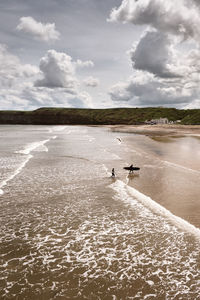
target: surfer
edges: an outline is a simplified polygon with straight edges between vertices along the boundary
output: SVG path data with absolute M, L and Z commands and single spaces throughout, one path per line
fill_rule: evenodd
M 112 177 L 115 177 L 115 171 L 113 167 L 112 170 Z
M 133 173 L 133 171 L 137 171 L 141 169 L 138 167 L 134 167 L 132 163 L 129 167 L 124 167 L 124 169 L 129 171 L 129 173 Z
M 130 168 L 129 166 L 130 169 L 129 173 L 133 173 L 133 164 L 131 164 Z

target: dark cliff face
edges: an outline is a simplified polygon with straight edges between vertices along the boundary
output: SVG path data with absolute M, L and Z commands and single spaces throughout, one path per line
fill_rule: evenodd
M 0 114 L 0 123 L 3 124 L 22 124 L 23 120 L 24 120 L 25 124 L 27 124 L 25 121 L 24 113 L 22 112 L 3 111 L 1 111 Z
M 43 108 L 33 111 L 0 111 L 0 124 L 18 124 L 53 125 L 89 125 L 124 124 L 131 125 L 143 124 L 147 120 L 163 117 L 161 118 L 166 117 L 170 121 L 182 120 L 183 125 L 184 124 L 184 119 L 187 124 L 200 124 L 200 110 L 178 110 L 174 108 L 152 108 L 127 108 L 105 109 L 83 109 L 61 108 Z

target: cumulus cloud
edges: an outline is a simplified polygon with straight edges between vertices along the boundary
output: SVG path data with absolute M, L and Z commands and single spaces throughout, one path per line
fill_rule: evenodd
M 124 103 L 132 105 L 142 106 L 155 105 L 167 105 L 183 107 L 190 107 L 189 103 L 193 103 L 191 107 L 195 105 L 199 106 L 200 84 L 200 53 L 198 49 L 190 50 L 190 52 L 177 58 L 177 64 L 174 68 L 181 76 L 174 77 L 172 76 L 157 76 L 161 75 L 152 68 L 140 67 L 141 71 L 134 71 L 134 76 L 130 77 L 127 81 L 117 83 L 112 86 L 109 92 L 112 100 L 119 103 Z
M 64 53 L 57 52 L 54 50 L 49 50 L 44 57 L 41 58 L 39 67 L 41 72 L 43 76 L 43 78 L 38 80 L 35 82 L 35 86 L 39 86 L 51 88 L 64 88 L 68 89 L 69 92 L 74 93 L 77 87 L 77 80 L 75 74 L 75 65 L 72 60 L 71 56 L 68 55 Z
M 35 86 L 38 86 L 52 88 L 64 88 L 70 93 L 76 93 L 79 84 L 78 80 L 76 76 L 76 69 L 79 68 L 89 67 L 93 67 L 94 65 L 92 61 L 83 61 L 79 59 L 77 61 L 73 61 L 71 56 L 67 55 L 66 53 L 58 52 L 54 50 L 49 50 L 44 57 L 41 58 L 40 63 L 40 69 L 42 77 L 35 82 Z M 84 83 L 89 86 L 93 86 L 93 87 L 98 85 L 98 80 L 92 77 L 88 77 Z
M 10 53 L 5 45 L 0 45 L 0 109 L 35 109 L 42 106 L 79 107 L 85 108 L 93 106 L 92 99 L 88 93 L 84 91 L 79 91 L 78 86 L 78 82 L 75 71 L 77 65 L 73 62 L 71 57 L 66 54 L 57 52 L 53 50 L 48 51 L 46 55 L 41 60 L 40 65 L 40 69 L 35 66 L 21 63 L 18 57 Z M 43 78 L 36 80 L 37 76 L 42 76 Z M 34 87 L 34 82 L 37 83 Z
M 27 79 L 33 77 L 38 74 L 39 70 L 38 68 L 32 65 L 28 64 L 22 64 L 17 56 L 14 55 L 10 53 L 5 45 L 1 44 L 0 45 L 0 66 L 1 64 L 0 73 L 0 87 L 3 88 L 10 88 L 16 84 L 19 84 L 19 81 L 22 81 Z
M 29 16 L 28 17 L 24 17 L 20 18 L 20 21 L 17 27 L 17 30 L 25 32 L 27 34 L 31 35 L 36 39 L 44 41 L 54 41 L 59 39 L 60 35 L 60 34 L 55 28 L 55 24 L 53 23 L 49 23 L 43 24 L 45 23 L 38 22 L 33 18 Z
M 82 60 L 73 61 L 71 56 L 70 56 L 65 53 L 58 52 L 54 50 L 49 50 L 44 57 L 41 58 L 39 66 L 42 78 L 37 80 L 35 83 L 35 87 L 45 87 L 53 89 L 56 88 L 64 88 L 66 92 L 73 94 L 78 94 L 78 88 L 80 84 L 77 78 L 76 71 L 79 67 L 83 68 L 84 67 L 89 67 L 93 66 L 93 61 L 80 61 Z M 91 77 L 89 77 L 84 80 L 84 84 L 88 86 L 94 87 L 98 85 L 99 83 L 98 79 Z
M 92 87 L 97 87 L 99 84 L 99 79 L 95 78 L 91 76 L 87 77 L 84 81 L 83 79 L 83 83 L 87 86 Z
M 199 103 L 200 85 L 200 51 L 199 47 L 200 37 L 200 13 L 198 0 L 177 0 L 176 3 L 171 0 L 139 0 L 135 1 L 131 0 L 123 0 L 119 7 L 113 9 L 110 15 L 110 21 L 119 21 L 136 25 L 142 25 L 145 30 L 139 41 L 135 43 L 129 53 L 133 68 L 134 75 L 125 82 L 120 82 L 112 86 L 109 93 L 113 101 L 137 105 L 168 105 L 187 106 L 190 102 L 194 105 Z M 186 44 L 193 41 L 193 50 Z M 184 53 L 180 50 L 182 46 L 186 46 Z
M 18 109 L 25 110 L 36 109 L 39 107 L 76 107 L 85 108 L 92 107 L 92 100 L 90 95 L 86 92 L 80 93 L 73 95 L 66 93 L 64 89 L 57 89 L 55 90 L 30 86 L 23 86 L 23 88 L 13 89 L 0 89 L 0 109 L 6 110 L 11 109 L 11 110 L 15 109 L 20 110 Z
M 60 105 L 63 104 L 63 98 L 65 101 L 65 105 L 72 107 L 93 107 L 91 96 L 87 92 L 79 90 L 80 84 L 76 73 L 77 65 L 77 61 L 73 61 L 72 57 L 64 53 L 53 50 L 49 50 L 41 60 L 39 65 L 42 78 L 37 80 L 34 85 L 42 89 L 43 91 L 48 87 L 48 94 L 53 96 L 55 102 L 55 95 L 59 95 L 56 101 L 57 105 L 61 101 Z M 84 62 L 78 59 L 79 66 L 83 67 L 91 65 L 91 61 Z M 61 96 L 62 100 L 59 99 Z
M 147 71 L 154 74 L 156 76 L 166 78 L 181 76 L 178 73 L 177 58 L 175 54 L 175 51 L 172 46 L 173 46 L 172 40 L 169 38 L 167 34 L 161 32 L 155 31 L 147 31 L 142 37 L 138 43 L 130 50 L 130 54 L 133 65 L 134 68 L 140 70 Z
M 78 59 L 75 64 L 76 64 L 76 66 L 81 68 L 88 67 L 94 67 L 94 64 L 91 60 L 87 61 L 83 61 L 79 59 Z
M 32 89 L 32 82 L 37 76 L 40 70 L 35 66 L 28 64 L 22 64 L 19 58 L 8 51 L 6 46 L 0 44 L 0 66 L 1 64 L 0 72 L 0 109 L 28 109 L 30 104 L 29 99 L 22 96 L 25 89 Z
M 158 30 L 180 36 L 186 39 L 190 37 L 200 40 L 200 24 L 199 11 L 197 7 L 197 1 L 189 0 L 188 1 L 182 0 L 176 0 L 176 2 L 173 0 L 140 0 L 136 1 L 132 0 L 123 0 L 121 4 L 118 8 L 113 9 L 110 15 L 110 21 L 120 21 L 126 23 L 132 23 L 136 25 L 148 25 Z
M 113 101 L 120 103 L 128 103 L 135 106 L 144 106 L 153 105 L 151 106 L 162 105 L 171 106 L 178 105 L 182 107 L 193 101 L 197 100 L 200 90 L 198 85 L 190 86 L 186 80 L 179 81 L 175 81 L 164 80 L 156 77 L 148 73 L 138 72 L 133 76 L 129 78 L 126 82 L 120 82 L 112 86 L 109 93 Z
M 54 89 L 39 88 L 33 87 L 32 89 L 28 88 L 24 89 L 21 95 L 23 99 L 28 99 L 29 101 L 29 107 L 33 109 L 46 106 L 47 107 L 74 107 L 87 108 L 92 106 L 92 99 L 91 97 L 88 93 L 84 92 L 78 92 L 78 93 L 74 95 L 67 93 L 69 92 L 66 93 L 65 89 Z

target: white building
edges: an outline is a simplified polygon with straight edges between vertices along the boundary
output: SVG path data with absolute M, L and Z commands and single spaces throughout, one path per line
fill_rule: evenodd
M 157 124 L 169 124 L 169 120 L 166 118 L 161 118 L 159 119 L 153 119 L 149 121 L 145 121 L 146 124 L 152 124 L 150 125 Z

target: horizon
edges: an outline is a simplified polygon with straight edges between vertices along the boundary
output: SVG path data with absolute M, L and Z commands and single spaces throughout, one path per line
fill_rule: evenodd
M 45 107 L 40 107 L 33 109 L 26 110 L 20 109 L 0 109 L 0 112 L 9 111 L 29 112 L 35 111 L 43 109 L 69 109 L 86 110 L 104 110 L 121 109 L 157 109 L 159 108 L 164 109 L 168 109 L 185 110 L 200 110 L 200 108 L 180 108 L 165 106 L 153 106 L 135 107 L 122 107 L 124 106 L 118 107 L 109 107 L 99 108 L 81 107 L 60 107 L 48 106 L 50 107 L 43 106 Z
M 53 107 L 39 107 L 34 109 L 26 110 L 8 109 L 10 110 L 4 109 L 0 109 L 0 112 L 7 111 L 17 111 L 28 112 L 40 110 L 45 109 L 69 109 L 86 110 L 103 110 L 120 109 L 157 109 L 159 108 L 164 109 L 168 109 L 185 110 L 200 110 L 199 108 L 183 108 L 169 107 L 153 106 L 135 107 L 114 107 L 98 108 L 80 107 L 55 107 L 51 106 Z
M 0 79 L 0 110 L 18 110 L 31 111 L 42 107 L 63 108 L 83 108 L 96 109 L 160 107 L 183 109 L 200 109 L 200 49 L 199 45 L 200 37 L 200 6 L 197 0 L 178 0 L 176 4 L 171 0 L 167 2 L 163 0 L 141 0 L 137 1 L 127 0 L 110 0 L 106 1 L 92 0 L 44 0 L 44 2 L 27 0 L 3 0 L 0 4 L 0 60 L 1 64 Z

